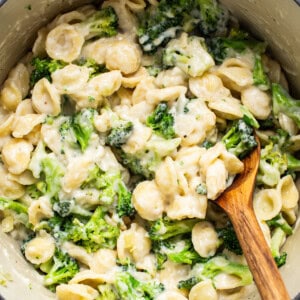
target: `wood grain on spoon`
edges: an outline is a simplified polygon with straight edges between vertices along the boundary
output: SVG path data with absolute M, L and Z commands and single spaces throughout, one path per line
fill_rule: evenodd
M 243 252 L 253 276 L 258 289 L 263 300 L 285 300 L 290 298 L 276 264 L 273 258 L 254 213 L 252 199 L 256 176 L 259 164 L 260 154 L 260 147 L 257 147 L 249 156 L 244 159 L 244 171 L 236 178 L 234 182 L 216 201 L 219 206 L 223 208 L 231 220 L 242 248 Z

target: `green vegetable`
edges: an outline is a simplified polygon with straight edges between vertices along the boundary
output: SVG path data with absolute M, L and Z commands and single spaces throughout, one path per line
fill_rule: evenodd
M 255 57 L 255 62 L 253 72 L 253 79 L 254 85 L 258 86 L 262 91 L 266 91 L 270 89 L 270 81 L 264 70 L 262 61 L 261 56 L 262 55 L 256 54 Z
M 278 267 L 279 267 L 283 266 L 286 262 L 287 254 L 286 252 L 280 253 L 280 249 L 285 240 L 287 235 L 281 227 L 276 227 L 278 228 L 275 228 L 272 234 L 271 241 L 271 252 L 274 259 Z
M 243 120 L 241 119 L 237 121 L 234 121 L 231 127 L 223 137 L 222 140 L 227 150 L 235 155 L 240 158 L 244 158 L 246 156 L 251 152 L 253 148 L 257 147 L 257 143 L 255 139 L 253 129 Z
M 97 11 L 84 21 L 79 24 L 79 28 L 84 34 L 86 39 L 90 39 L 115 36 L 118 32 L 118 17 L 114 9 L 110 6 Z
M 191 277 L 191 278 L 184 280 L 179 281 L 177 285 L 178 289 L 191 290 L 193 286 L 197 284 L 197 283 L 201 280 L 196 277 Z
M 118 186 L 118 198 L 116 210 L 119 217 L 128 216 L 132 216 L 135 214 L 135 210 L 133 205 L 132 202 L 132 194 L 129 192 L 124 183 L 120 182 Z
M 170 238 L 181 234 L 190 233 L 192 230 L 195 224 L 199 222 L 199 220 L 195 219 L 189 219 L 177 221 L 170 220 L 169 218 L 165 217 L 157 220 L 150 224 L 149 235 L 151 239 L 152 240 L 156 241 L 157 240 L 165 240 Z
M 64 283 L 66 283 L 75 276 L 75 274 L 79 272 L 79 267 L 76 261 L 72 258 L 69 255 L 58 248 L 57 247 L 55 253 L 53 257 L 52 267 L 44 278 L 44 285 L 53 290 L 55 289 L 56 285 Z
M 282 214 L 279 214 L 272 219 L 267 221 L 268 226 L 272 229 L 277 228 L 281 228 L 279 229 L 283 230 L 286 235 L 290 235 L 293 233 L 293 229 L 292 228 L 283 217 Z
M 214 61 L 210 54 L 207 51 L 205 43 L 203 38 L 196 36 L 186 36 L 184 33 L 180 38 L 171 40 L 166 47 L 163 54 L 163 65 L 167 68 L 176 66 L 188 75 L 193 77 L 200 76 L 210 68 L 214 65 Z
M 164 290 L 164 286 L 153 281 L 149 282 L 143 282 L 138 280 L 128 272 L 118 273 L 115 283 L 115 286 L 119 296 L 119 299 L 123 299 L 140 300 L 145 299 L 149 300 L 156 299 L 159 294 Z
M 258 184 L 263 184 L 267 186 L 272 187 L 276 185 L 279 181 L 281 176 L 287 169 L 287 160 L 286 155 L 281 152 L 280 149 L 271 143 L 270 144 L 261 149 L 260 163 L 258 172 L 257 179 Z
M 40 79 L 45 78 L 49 81 L 52 82 L 51 75 L 53 72 L 66 66 L 67 65 L 63 62 L 49 58 L 42 58 L 36 57 L 32 59 L 31 64 L 33 67 L 33 71 L 31 72 L 30 79 L 30 86 L 33 87 Z
M 92 78 L 100 74 L 108 71 L 105 66 L 106 65 L 98 64 L 94 59 L 90 58 L 81 58 L 76 62 L 79 66 L 83 66 L 88 68 L 90 72 L 89 78 L 91 79 Z
M 200 20 L 199 25 L 200 31 L 203 35 L 208 36 L 213 36 L 223 34 L 227 31 L 226 27 L 228 22 L 229 16 L 228 11 L 224 8 L 220 6 L 216 0 L 196 0 L 200 8 Z
M 196 192 L 201 195 L 206 195 L 207 193 L 207 187 L 205 183 L 203 183 L 199 184 L 196 188 Z
M 243 119 L 246 124 L 256 129 L 257 129 L 261 126 L 260 125 L 253 115 L 246 106 L 242 105 L 241 106 L 241 110 L 243 113 Z
M 118 300 L 118 296 L 113 285 L 111 284 L 102 284 L 98 286 L 99 296 L 95 299 L 98 300 Z
M 106 139 L 106 143 L 112 147 L 120 148 L 123 144 L 125 144 L 131 135 L 133 130 L 133 123 L 131 122 L 125 122 L 127 123 L 123 123 L 116 127 L 113 127 L 108 135 Z
M 23 224 L 26 225 L 28 224 L 28 207 L 25 205 L 17 201 L 9 199 L 2 197 L 0 197 L 0 211 L 8 210 L 13 213 L 14 218 Z
M 148 117 L 146 121 L 146 125 L 150 127 L 159 135 L 167 139 L 171 139 L 175 137 L 174 123 L 174 119 L 173 115 L 168 112 L 168 107 L 167 103 L 163 102 L 162 101 L 156 108 L 153 113 Z
M 240 30 L 232 29 L 227 37 L 218 37 L 207 39 L 207 43 L 209 51 L 214 56 L 215 62 L 219 64 L 223 62 L 224 59 L 232 57 L 236 57 L 245 52 L 250 51 L 256 54 L 263 54 L 266 49 L 266 43 L 262 42 L 256 40 L 252 37 L 247 32 Z
M 91 212 L 83 208 L 76 204 L 75 204 L 74 200 L 62 200 L 54 202 L 53 206 L 53 210 L 58 213 L 61 217 L 66 217 L 70 215 L 76 215 L 80 216 L 87 217 L 91 216 L 93 214 Z
M 274 83 L 272 85 L 272 94 L 273 108 L 273 112 L 276 117 L 281 113 L 285 114 L 287 116 L 293 120 L 297 125 L 300 129 L 300 100 L 297 100 L 291 97 L 288 93 L 280 84 Z
M 194 21 L 198 22 L 190 15 L 190 11 L 194 8 L 194 2 L 191 0 L 163 0 L 155 7 L 150 7 L 145 10 L 145 13 L 139 16 L 138 40 L 144 52 L 152 53 L 157 51 L 158 47 L 163 46 L 171 39 L 176 37 L 176 33 L 184 28 L 188 31 L 195 27 Z
M 93 123 L 96 112 L 94 109 L 83 109 L 75 115 L 72 121 L 72 127 L 74 131 L 77 140 L 81 148 L 82 152 L 84 152 L 88 146 L 89 142 L 91 136 L 94 131 L 94 127 Z
M 289 171 L 296 172 L 300 172 L 300 159 L 298 159 L 292 155 L 288 153 L 286 154 L 287 160 L 287 168 Z
M 223 228 L 217 229 L 218 236 L 222 241 L 224 248 L 228 249 L 229 250 L 238 255 L 242 255 L 243 253 L 242 249 L 239 242 L 233 227 L 230 223 L 229 225 Z

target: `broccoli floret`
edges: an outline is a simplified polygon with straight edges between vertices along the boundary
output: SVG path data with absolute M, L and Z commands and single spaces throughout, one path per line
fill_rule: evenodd
M 239 242 L 233 227 L 232 224 L 227 225 L 229 226 L 223 228 L 217 229 L 218 237 L 222 240 L 224 248 L 228 249 L 229 250 L 238 255 L 242 255 L 243 253 L 242 249 Z
M 26 192 L 31 198 L 36 200 L 36 199 L 40 198 L 43 194 L 39 189 L 37 184 L 33 184 L 28 186 L 27 185 Z
M 125 144 L 131 135 L 133 130 L 133 123 L 131 122 L 125 122 L 127 123 L 123 123 L 116 127 L 113 127 L 108 135 L 106 139 L 106 143 L 111 146 L 114 147 L 119 148 L 124 144 Z
M 298 159 L 292 155 L 288 153 L 286 154 L 287 160 L 287 167 L 289 171 L 296 172 L 300 172 L 300 159 Z
M 197 284 L 197 283 L 202 280 L 196 277 L 191 277 L 191 278 L 184 280 L 179 281 L 177 285 L 178 289 L 191 290 L 193 286 Z
M 282 214 L 279 214 L 272 219 L 267 221 L 268 226 L 272 229 L 277 228 L 281 228 L 284 232 L 286 235 L 290 235 L 293 233 L 293 229 L 292 228 L 283 217 Z
M 89 70 L 89 77 L 90 79 L 100 74 L 108 71 L 105 66 L 106 65 L 98 64 L 94 59 L 90 58 L 80 58 L 76 63 L 77 65 L 87 67 Z
M 61 186 L 61 178 L 63 177 L 64 173 L 63 169 L 59 162 L 55 159 L 51 157 L 47 157 L 41 160 L 42 179 L 43 180 L 38 183 L 37 182 L 37 187 L 45 196 L 46 194 L 51 198 L 55 198 L 60 190 Z
M 172 114 L 167 111 L 169 111 L 167 103 L 163 102 L 162 101 L 156 108 L 152 114 L 148 117 L 146 121 L 146 125 L 152 128 L 156 133 L 157 134 L 167 139 L 171 139 L 175 137 L 174 122 L 174 118 Z
M 97 11 L 87 19 L 78 25 L 78 29 L 82 31 L 85 38 L 87 40 L 95 38 L 109 37 L 114 36 L 118 33 L 118 17 L 114 9 L 110 6 Z
M 228 131 L 223 137 L 222 140 L 227 150 L 235 155 L 241 159 L 248 155 L 252 150 L 253 148 L 257 147 L 257 143 L 255 139 L 253 129 L 243 120 L 241 119 L 237 121 L 234 121 L 231 127 Z
M 128 272 L 124 272 L 122 273 L 118 273 L 116 278 L 115 285 L 120 299 L 130 299 L 135 300 L 144 299 L 153 300 L 164 290 L 164 286 L 154 281 L 142 282 L 137 279 Z
M 226 33 L 226 29 L 229 17 L 228 11 L 224 8 L 220 6 L 216 0 L 197 0 L 200 8 L 200 19 L 199 26 L 201 33 L 207 36 L 211 36 L 218 35 Z
M 199 184 L 196 188 L 196 192 L 201 195 L 206 195 L 207 193 L 207 187 L 205 183 L 203 183 Z
M 17 201 L 1 197 L 0 198 L 0 211 L 8 210 L 9 211 L 14 214 L 14 218 L 23 224 L 26 225 L 28 224 L 28 207 L 25 205 Z
M 94 188 L 100 191 L 99 199 L 103 204 L 108 205 L 112 204 L 116 197 L 119 184 L 121 181 L 121 176 L 119 172 L 115 172 L 111 171 L 105 172 L 100 169 L 96 164 L 95 167 L 90 171 L 88 176 L 86 180 L 82 183 L 81 187 L 82 189 L 89 188 Z
M 67 229 L 67 239 L 73 241 L 78 244 L 82 246 L 86 249 L 88 253 L 94 252 L 101 248 L 105 248 L 114 249 L 116 245 L 116 242 L 120 232 L 118 227 L 110 224 L 104 219 L 106 214 L 102 207 L 99 206 L 95 211 L 91 217 L 85 225 L 80 220 L 76 218 L 72 220 L 72 223 L 69 223 Z
M 243 113 L 243 119 L 247 125 L 257 129 L 261 126 L 260 125 L 253 115 L 246 106 L 242 105 L 240 106 Z
M 281 227 L 278 227 L 273 230 L 271 240 L 271 252 L 274 259 L 278 267 L 280 267 L 286 263 L 287 253 L 283 252 L 284 253 L 280 253 L 280 249 L 285 240 L 287 235 Z
M 262 148 L 261 152 L 259 168 L 257 178 L 257 183 L 266 185 L 272 187 L 276 185 L 279 181 L 281 176 L 287 169 L 287 160 L 286 155 L 281 152 L 280 149 L 271 143 L 263 148 Z
M 239 278 L 239 285 L 242 286 L 248 285 L 252 283 L 253 282 L 253 278 L 251 273 L 249 269 L 246 265 L 244 265 L 237 263 L 232 262 L 221 256 L 218 256 L 211 259 L 206 263 L 204 265 L 203 272 L 202 270 L 202 275 L 207 278 L 209 278 L 213 280 L 217 275 L 221 273 L 225 273 L 230 275 L 234 275 L 235 277 Z
M 189 219 L 177 221 L 170 220 L 169 218 L 165 217 L 157 220 L 150 224 L 149 235 L 151 239 L 152 240 L 156 241 L 161 240 L 165 240 L 170 238 L 181 234 L 190 233 L 192 230 L 195 224 L 199 222 L 199 220 L 195 219 Z
M 139 42 L 144 52 L 155 52 L 158 47 L 166 45 L 166 44 L 170 39 L 175 38 L 177 32 L 183 28 L 187 31 L 191 31 L 198 21 L 192 16 L 191 11 L 195 12 L 193 0 L 163 0 L 159 2 L 158 6 L 146 9 L 145 14 L 139 15 L 140 25 L 139 23 L 138 34 Z
M 116 210 L 118 214 L 119 217 L 128 216 L 132 216 L 135 214 L 135 210 L 133 205 L 132 202 L 132 195 L 128 190 L 123 182 L 120 182 L 118 188 L 118 198 Z
M 53 210 L 58 213 L 61 217 L 66 217 L 72 214 L 75 215 L 86 217 L 88 217 L 92 215 L 93 214 L 89 211 L 83 208 L 78 205 L 77 206 L 73 200 L 60 200 L 62 201 L 58 201 L 54 202 L 53 206 Z
M 276 117 L 281 113 L 285 114 L 287 116 L 293 120 L 297 125 L 300 129 L 300 100 L 293 99 L 289 94 L 280 84 L 274 83 L 272 85 L 272 96 L 273 108 L 273 112 Z
M 255 62 L 253 72 L 253 79 L 254 85 L 258 86 L 262 91 L 267 91 L 269 88 L 270 90 L 270 81 L 264 70 L 263 64 L 262 62 L 261 55 L 257 54 L 255 56 Z
M 175 237 L 167 240 L 154 241 L 154 247 L 152 247 L 157 257 L 158 253 L 158 260 L 160 259 L 160 255 L 163 255 L 171 261 L 178 263 L 185 264 L 193 265 L 200 262 L 203 263 L 209 260 L 208 258 L 204 258 L 199 255 L 195 250 L 192 243 L 190 238 Z
M 90 137 L 94 131 L 94 127 L 93 123 L 95 115 L 97 114 L 95 110 L 93 109 L 83 109 L 75 115 L 72 121 L 72 127 L 74 131 L 77 140 L 83 153 L 85 150 L 88 146 Z
M 43 58 L 35 57 L 31 62 L 32 67 L 33 65 L 33 70 L 30 76 L 30 86 L 33 87 L 40 79 L 45 78 L 49 81 L 52 82 L 51 75 L 53 72 L 64 67 L 66 64 L 63 62 L 56 60 L 55 60 L 48 58 Z
M 188 36 L 184 32 L 179 39 L 174 39 L 168 43 L 163 55 L 163 65 L 168 68 L 176 66 L 184 72 L 190 76 L 194 77 L 204 75 L 202 74 L 214 65 L 214 61 L 210 54 L 207 51 L 205 43 L 203 38 L 195 36 Z
M 225 58 L 235 57 L 239 55 L 248 51 L 259 54 L 263 54 L 266 49 L 266 43 L 262 42 L 256 40 L 252 37 L 247 32 L 240 30 L 232 29 L 227 37 L 218 37 L 207 39 L 207 43 L 209 51 L 213 56 L 217 64 L 221 64 Z
M 69 255 L 58 248 L 56 248 L 55 253 L 53 257 L 53 264 L 51 268 L 47 274 L 44 279 L 44 285 L 53 290 L 54 289 L 56 285 L 68 282 L 71 279 L 75 276 L 75 274 L 79 272 L 79 266 L 75 260 L 69 256 Z
M 118 296 L 113 285 L 111 284 L 102 284 L 98 286 L 99 296 L 95 299 L 98 300 L 118 300 Z

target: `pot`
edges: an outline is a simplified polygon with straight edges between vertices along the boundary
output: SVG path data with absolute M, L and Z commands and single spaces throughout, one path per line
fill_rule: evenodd
M 286 73 L 292 88 L 292 95 L 300 96 L 300 76 L 300 37 L 298 31 L 300 27 L 300 1 L 287 0 L 283 1 L 277 0 L 223 0 L 222 2 L 239 20 L 242 24 L 251 29 L 252 33 L 267 41 L 274 57 L 280 62 Z M 9 71 L 26 52 L 35 39 L 37 30 L 60 13 L 68 11 L 90 2 L 89 0 L 67 0 L 63 1 L 47 0 L 8 0 L 10 1 L 0 0 L 0 44 L 0 84 L 4 81 Z M 0 272 L 8 272 L 12 280 L 8 282 L 7 287 L 0 286 L 0 294 L 4 299 L 11 300 L 21 299 L 25 300 L 46 299 L 53 299 L 54 295 L 42 286 L 42 278 L 24 259 L 16 243 L 0 232 Z M 284 249 L 288 254 L 287 263 L 280 270 L 291 297 L 295 298 L 300 291 L 300 257 L 299 253 L 300 237 L 299 219 L 294 233 L 285 244 Z M 260 299 L 256 291 L 249 299 Z

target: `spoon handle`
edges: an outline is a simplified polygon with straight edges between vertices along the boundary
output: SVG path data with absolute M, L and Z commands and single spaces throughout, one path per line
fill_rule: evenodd
M 243 189 L 238 193 L 232 193 L 228 196 L 237 198 L 227 202 L 227 204 L 234 203 L 230 208 L 226 207 L 223 207 L 229 216 L 233 225 L 237 235 L 258 289 L 263 300 L 285 300 L 290 299 L 280 273 L 273 258 L 269 247 L 267 244 L 257 220 L 252 207 L 252 201 L 241 201 L 249 191 L 243 194 Z M 252 199 L 252 194 L 251 192 L 248 199 Z

